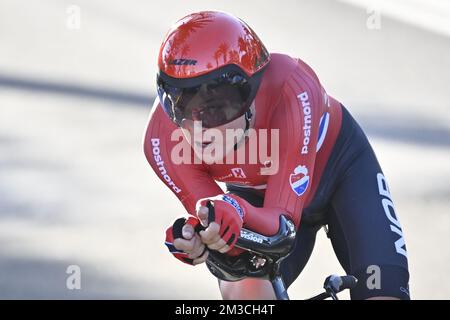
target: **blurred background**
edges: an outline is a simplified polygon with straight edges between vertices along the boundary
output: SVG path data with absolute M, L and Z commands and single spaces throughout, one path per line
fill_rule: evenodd
M 450 256 L 450 129 L 450 3 L 446 0 L 335 1 L 331 0 L 237 1 L 146 1 L 56 0 L 34 1 L 2 0 L 0 4 L 0 298 L 75 299 L 131 298 L 144 299 L 220 299 L 217 282 L 204 265 L 193 268 L 183 265 L 169 255 L 163 243 L 165 227 L 184 210 L 174 196 L 159 180 L 147 163 L 142 150 L 142 137 L 155 93 L 156 59 L 160 43 L 171 24 L 190 12 L 208 9 L 224 10 L 244 19 L 257 33 L 271 52 L 283 52 L 301 58 L 315 70 L 328 93 L 342 102 L 362 125 L 374 147 L 389 183 L 408 248 L 412 299 L 450 299 L 448 275 Z M 320 292 L 324 278 L 330 274 L 343 272 L 324 233 L 320 231 L 311 261 L 289 291 L 292 299 L 303 299 Z M 72 265 L 80 266 L 81 290 L 67 290 L 67 268 Z

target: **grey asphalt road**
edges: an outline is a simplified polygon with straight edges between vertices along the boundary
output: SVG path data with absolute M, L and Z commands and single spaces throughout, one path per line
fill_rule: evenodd
M 233 13 L 247 21 L 257 32 L 271 52 L 283 52 L 302 58 L 315 69 L 328 93 L 342 101 L 360 122 L 374 147 L 389 183 L 398 214 L 403 226 L 409 254 L 412 298 L 449 299 L 450 283 L 446 280 L 450 253 L 446 246 L 450 241 L 450 93 L 450 38 L 383 17 L 380 30 L 369 30 L 366 26 L 367 14 L 365 10 L 331 0 L 309 1 L 220 1 L 172 2 L 171 10 L 149 1 L 47 1 L 34 2 L 3 0 L 0 6 L 0 298 L 57 298 L 220 299 L 216 281 L 203 266 L 192 268 L 182 265 L 168 254 L 163 244 L 165 227 L 184 209 L 150 169 L 142 152 L 142 136 L 152 102 L 158 47 L 170 24 L 189 12 L 204 9 L 219 9 Z M 302 299 L 318 292 L 326 275 L 343 272 L 324 233 L 320 232 L 310 263 L 288 292 L 293 299 Z M 81 290 L 67 290 L 67 269 L 71 264 L 81 267 Z M 71 5 L 78 5 L 81 15 L 80 30 L 67 28 Z

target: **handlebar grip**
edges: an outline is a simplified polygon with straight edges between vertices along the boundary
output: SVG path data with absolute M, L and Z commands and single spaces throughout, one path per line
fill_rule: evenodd
M 340 287 L 340 291 L 347 289 L 351 289 L 353 288 L 357 285 L 358 281 L 356 277 L 349 275 L 345 276 L 341 276 L 342 283 Z
M 340 292 L 346 289 L 351 289 L 355 287 L 358 281 L 355 277 L 350 275 L 342 276 L 335 275 L 331 275 L 325 279 L 324 288 L 327 292 L 335 294 Z

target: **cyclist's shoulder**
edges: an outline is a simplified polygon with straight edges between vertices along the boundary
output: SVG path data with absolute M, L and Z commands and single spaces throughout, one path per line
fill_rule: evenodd
M 299 58 L 290 56 L 290 55 L 279 53 L 271 53 L 271 60 L 266 71 L 265 77 L 270 77 L 272 84 L 279 84 L 283 85 L 287 82 L 300 82 L 310 80 L 317 81 L 315 82 L 320 83 L 318 78 L 315 72 L 306 62 Z
M 288 107 L 297 108 L 299 95 L 303 94 L 308 95 L 311 100 L 314 96 L 314 102 L 312 106 L 315 108 L 321 108 L 321 102 L 317 99 L 322 93 L 323 89 L 314 71 L 304 62 L 301 59 L 292 57 L 286 54 L 275 53 L 271 53 L 271 60 L 265 72 L 259 94 L 260 99 L 257 99 L 266 111 L 269 119 L 273 119 L 271 115 L 273 111 Z M 297 118 L 292 120 L 297 121 Z
M 162 133 L 162 132 L 166 131 L 168 132 L 172 131 L 177 128 L 173 122 L 169 118 L 165 113 L 157 95 L 153 102 L 148 119 L 147 126 L 147 131 L 150 130 L 154 131 L 156 130 Z
M 152 106 L 145 130 L 143 139 L 144 147 L 144 151 L 146 152 L 151 149 L 153 143 L 157 143 L 162 145 L 166 145 L 172 135 L 173 131 L 177 129 L 173 122 L 168 118 L 163 109 L 159 101 L 158 97 L 156 97 Z

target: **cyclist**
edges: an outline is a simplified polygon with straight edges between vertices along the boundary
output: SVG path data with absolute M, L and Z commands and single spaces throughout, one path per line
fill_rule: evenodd
M 326 93 L 314 71 L 302 60 L 278 53 L 269 53 L 254 31 L 243 21 L 225 12 L 205 11 L 191 14 L 181 19 L 170 29 L 161 45 L 158 59 L 157 96 L 144 137 L 144 151 L 149 163 L 158 176 L 184 205 L 187 215 L 178 219 L 166 230 L 166 244 L 173 255 L 183 262 L 194 265 L 205 262 L 211 249 L 234 256 L 240 252 L 234 245 L 242 227 L 267 235 L 274 235 L 278 229 L 279 217 L 282 213 L 294 221 L 297 231 L 295 246 L 289 257 L 282 262 L 281 268 L 283 279 L 287 287 L 300 275 L 312 252 L 317 231 L 324 225 L 337 257 L 344 270 L 360 279 L 357 287 L 351 290 L 351 299 L 409 299 L 407 254 L 402 230 L 397 218 L 387 184 L 375 155 L 363 131 L 344 106 Z M 223 299 L 274 299 L 274 292 L 269 281 L 248 278 L 237 282 L 218 281 Z M 208 202 L 214 205 L 215 216 L 209 217 Z M 227 190 L 223 191 L 216 182 L 225 182 Z M 197 233 L 199 223 L 207 228 Z

